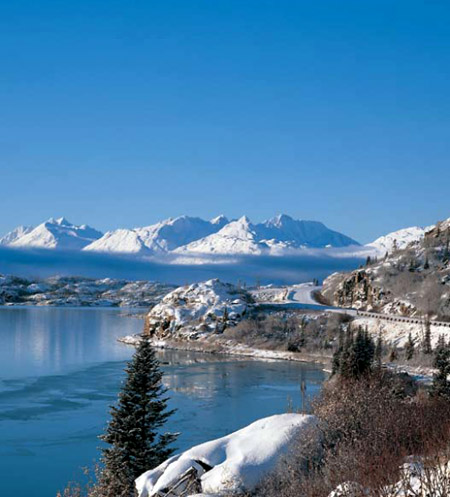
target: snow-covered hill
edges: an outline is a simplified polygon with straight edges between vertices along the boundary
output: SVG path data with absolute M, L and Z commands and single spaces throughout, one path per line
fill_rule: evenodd
M 289 216 L 283 214 L 259 224 L 254 224 L 245 216 L 224 226 L 220 231 L 202 239 L 193 242 L 176 250 L 177 253 L 220 254 L 248 254 L 257 255 L 267 253 L 282 253 L 290 249 L 337 247 L 353 245 L 360 245 L 355 240 L 332 230 L 319 222 L 311 221 L 295 220 Z
M 33 247 L 51 249 L 79 250 L 101 237 L 102 233 L 86 225 L 75 226 L 63 217 L 56 219 L 50 218 L 49 220 L 39 225 L 36 228 L 23 230 L 21 235 L 18 228 L 4 237 L 13 240 L 3 244 L 13 247 Z
M 159 338 L 195 338 L 224 330 L 224 326 L 232 326 L 246 314 L 252 298 L 247 292 L 229 283 L 224 283 L 217 279 L 177 288 L 165 296 L 160 303 L 153 308 L 149 313 L 146 320 L 146 332 L 150 335 Z
M 200 218 L 185 216 L 181 216 L 174 219 L 170 218 L 166 220 L 147 227 L 131 229 L 123 229 L 107 232 L 103 237 L 83 249 L 89 251 L 135 253 L 145 254 L 156 253 L 163 253 L 171 251 L 182 245 L 188 244 L 194 240 L 207 236 L 221 229 L 228 221 L 224 216 L 220 216 L 210 221 L 206 221 Z
M 407 247 L 410 243 L 417 242 L 423 239 L 426 232 L 430 230 L 433 227 L 424 228 L 415 226 L 396 231 L 380 237 L 367 245 L 369 247 L 373 247 L 379 255 L 384 255 L 398 249 L 401 250 Z

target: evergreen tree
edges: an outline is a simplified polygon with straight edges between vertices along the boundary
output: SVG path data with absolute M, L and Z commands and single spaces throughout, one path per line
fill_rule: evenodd
M 395 362 L 398 358 L 398 352 L 395 346 L 393 346 L 390 352 L 389 359 L 390 362 Z
M 103 468 L 94 495 L 104 497 L 131 497 L 135 495 L 135 489 L 134 480 L 144 472 L 157 466 L 169 457 L 174 450 L 169 446 L 175 439 L 177 435 L 168 433 L 161 434 L 161 429 L 170 415 L 175 412 L 167 409 L 166 389 L 162 385 L 162 374 L 153 349 L 148 340 L 144 339 L 140 343 L 132 359 L 125 370 L 127 375 L 125 382 L 119 396 L 118 405 L 111 408 L 111 419 L 104 434 L 100 438 L 109 445 L 103 452 L 102 458 Z
M 333 371 L 339 373 L 343 378 L 350 379 L 357 379 L 370 371 L 372 366 L 375 352 L 375 345 L 368 332 L 359 327 L 355 338 L 352 331 L 348 330 L 346 338 L 343 347 L 338 348 L 333 358 Z
M 343 353 L 344 347 L 344 332 L 342 328 L 339 329 L 338 343 L 337 347 L 333 355 L 332 362 L 332 375 L 336 374 L 340 372 L 341 364 L 341 358 Z
M 415 350 L 415 346 L 414 341 L 412 338 L 411 332 L 410 334 L 409 332 L 408 339 L 408 340 L 405 346 L 405 356 L 408 361 L 412 359 L 414 355 Z
M 432 352 L 431 337 L 431 327 L 429 318 L 427 315 L 425 322 L 425 326 L 424 337 L 423 341 L 422 348 L 424 354 L 431 354 Z
M 443 262 L 446 263 L 450 260 L 450 252 L 449 248 L 450 240 L 449 230 L 447 230 L 446 238 L 445 243 L 443 254 Z
M 448 379 L 450 372 L 450 347 L 446 344 L 443 336 L 441 336 L 435 349 L 434 366 L 438 371 L 433 377 L 432 394 L 450 399 L 450 383 Z
M 376 343 L 375 348 L 374 357 L 378 367 L 382 367 L 381 366 L 383 351 L 383 343 L 381 333 L 379 333 Z
M 223 313 L 222 320 L 224 329 L 227 325 L 228 324 L 229 316 L 228 308 L 226 307 L 225 306 Z

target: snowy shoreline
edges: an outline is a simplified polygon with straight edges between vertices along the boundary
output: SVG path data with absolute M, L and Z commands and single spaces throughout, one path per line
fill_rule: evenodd
M 277 360 L 290 361 L 320 364 L 324 366 L 323 371 L 330 372 L 329 367 L 331 364 L 331 356 L 327 356 L 322 354 L 302 354 L 295 352 L 254 348 L 231 341 L 211 340 L 185 341 L 151 339 L 151 343 L 155 348 L 162 349 L 186 351 L 190 351 L 214 355 L 246 357 L 265 360 Z M 118 339 L 119 342 L 129 345 L 136 346 L 142 338 L 142 335 L 128 335 Z

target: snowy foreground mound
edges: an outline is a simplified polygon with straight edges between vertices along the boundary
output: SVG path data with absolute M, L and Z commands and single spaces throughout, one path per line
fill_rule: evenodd
M 177 288 L 165 296 L 160 303 L 149 312 L 146 322 L 146 330 L 149 335 L 161 338 L 187 338 L 194 339 L 209 335 L 212 332 L 221 333 L 225 326 L 233 325 L 247 313 L 252 301 L 251 296 L 245 291 L 231 284 L 224 283 L 217 279 L 213 279 L 208 281 Z
M 156 468 L 141 475 L 136 481 L 139 497 L 150 497 L 156 495 L 165 495 L 169 497 L 202 493 L 219 495 L 251 491 L 276 465 L 281 455 L 286 452 L 294 439 L 315 423 L 315 417 L 301 414 L 282 414 L 261 419 L 238 431 L 224 437 L 194 447 L 169 459 Z

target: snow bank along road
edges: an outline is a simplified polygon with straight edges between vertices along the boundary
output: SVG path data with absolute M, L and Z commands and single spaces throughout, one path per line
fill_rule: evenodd
M 273 296 L 273 300 L 263 301 L 258 302 L 259 305 L 287 308 L 308 309 L 313 309 L 322 310 L 326 312 L 337 312 L 347 314 L 353 316 L 357 316 L 393 322 L 402 322 L 410 324 L 425 324 L 426 320 L 423 318 L 395 315 L 364 311 L 350 308 L 343 308 L 323 305 L 316 301 L 314 297 L 314 292 L 318 291 L 322 288 L 311 283 L 304 283 L 287 287 L 271 287 L 269 295 Z M 436 321 L 430 321 L 430 325 L 435 326 L 439 326 L 450 327 L 450 322 Z M 254 291 L 254 295 L 258 299 L 258 291 Z

